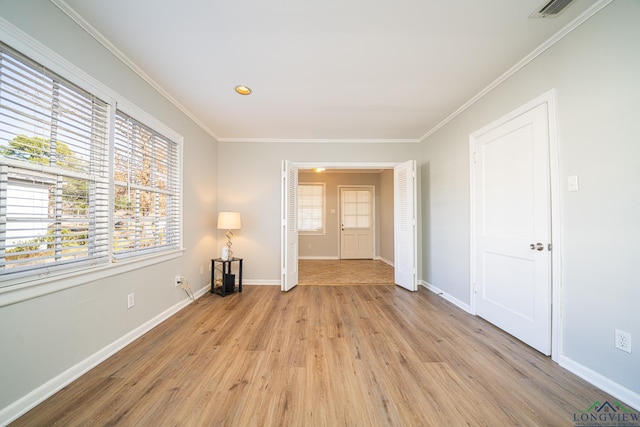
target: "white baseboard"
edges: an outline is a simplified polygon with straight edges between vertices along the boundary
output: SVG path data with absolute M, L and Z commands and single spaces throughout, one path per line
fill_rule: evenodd
M 337 256 L 299 256 L 298 259 L 301 260 L 339 260 L 341 259 Z M 372 259 L 377 260 L 379 260 L 393 267 L 394 267 L 394 263 L 391 261 L 379 256 L 376 256 Z
M 558 361 L 560 366 L 578 376 L 607 393 L 615 397 L 633 409 L 640 410 L 640 393 L 633 391 L 588 368 L 561 354 Z M 473 314 L 469 305 L 447 294 L 438 288 L 424 281 L 419 281 L 421 285 L 462 309 L 471 314 Z M 585 402 L 587 405 L 593 402 Z
M 640 410 L 640 394 L 621 385 L 565 356 L 561 355 L 558 361 L 559 365 L 564 368 L 618 399 L 636 410 Z M 473 314 L 469 305 L 447 294 L 438 288 L 424 281 L 420 281 L 420 285 L 425 286 L 429 291 L 433 292 L 467 312 Z M 593 402 L 585 402 L 587 405 Z
M 471 306 L 468 304 L 446 293 L 440 289 L 424 281 L 420 281 L 419 284 L 425 287 L 432 292 L 440 296 L 468 313 L 473 314 L 471 310 Z
M 636 410 L 640 411 L 640 393 L 633 391 L 588 368 L 561 354 L 558 361 L 559 365 L 609 394 L 620 400 L 620 401 Z M 585 402 L 585 404 L 589 404 L 593 402 Z
M 243 280 L 243 285 L 258 285 L 275 286 L 279 286 L 281 285 L 281 281 L 276 279 L 276 280 L 269 279 L 261 280 L 263 279 L 256 280 L 258 279 L 250 279 L 248 280 Z
M 386 259 L 387 258 L 379 257 L 374 258 L 383 262 L 392 267 L 394 267 L 394 262 L 391 261 Z
M 0 409 L 0 426 L 7 425 L 21 416 L 72 382 L 140 337 L 187 306 L 193 301 L 186 298 L 118 339 L 92 355 L 38 387 L 21 398 L 4 408 Z M 209 291 L 210 287 L 204 287 L 194 292 L 194 297 L 197 299 Z

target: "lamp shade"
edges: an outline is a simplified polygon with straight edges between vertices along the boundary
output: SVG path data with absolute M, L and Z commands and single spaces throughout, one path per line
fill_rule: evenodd
M 241 229 L 241 220 L 239 212 L 220 212 L 218 216 L 217 228 L 220 229 L 232 230 L 235 229 Z

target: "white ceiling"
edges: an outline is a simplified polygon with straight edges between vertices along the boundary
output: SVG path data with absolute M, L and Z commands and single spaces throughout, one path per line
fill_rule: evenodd
M 338 140 L 419 140 L 432 129 L 594 4 L 598 0 L 576 0 L 555 19 L 530 19 L 530 14 L 544 4 L 544 0 L 191 0 L 53 0 L 107 41 L 219 140 L 253 139 Z M 237 84 L 248 85 L 254 92 L 249 96 L 240 96 L 233 91 Z

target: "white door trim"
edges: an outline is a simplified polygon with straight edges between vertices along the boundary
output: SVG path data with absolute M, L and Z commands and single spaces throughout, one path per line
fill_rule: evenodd
M 562 353 L 561 342 L 562 290 L 561 273 L 562 235 L 561 226 L 559 170 L 558 164 L 558 144 L 555 99 L 555 91 L 551 90 L 538 97 L 473 133 L 469 137 L 470 192 L 470 306 L 472 314 L 476 315 L 476 288 L 475 279 L 477 270 L 476 259 L 476 191 L 474 152 L 474 142 L 478 134 L 482 134 L 486 130 L 508 121 L 542 104 L 547 104 L 549 137 L 549 166 L 550 182 L 552 246 L 551 257 L 551 285 L 552 289 L 551 298 L 551 359 L 557 362 Z

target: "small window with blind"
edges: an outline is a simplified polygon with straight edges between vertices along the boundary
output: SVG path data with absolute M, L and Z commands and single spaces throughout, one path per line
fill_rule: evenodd
M 151 252 L 165 249 L 180 248 L 180 214 L 179 145 L 175 142 L 118 110 L 116 116 L 114 162 L 114 223 L 113 250 L 116 258 Z
M 108 107 L 106 103 L 4 45 L 0 45 L 0 278 L 34 275 L 45 276 L 59 269 L 108 261 L 108 199 Z
M 325 234 L 325 183 L 299 183 L 298 188 L 298 232 L 306 234 Z

